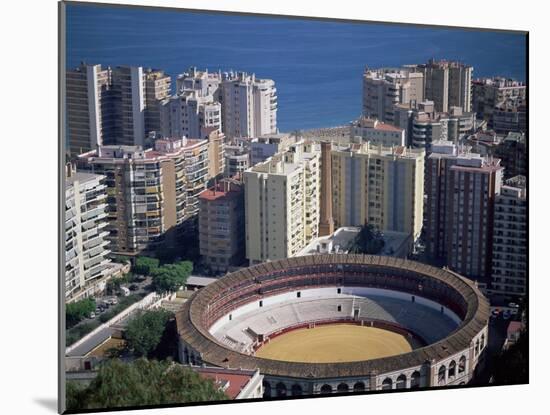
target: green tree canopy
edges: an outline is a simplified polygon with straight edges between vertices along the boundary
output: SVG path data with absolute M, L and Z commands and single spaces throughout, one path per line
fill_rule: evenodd
M 362 226 L 360 231 L 351 243 L 349 250 L 350 253 L 359 254 L 373 254 L 371 255 L 379 254 L 383 248 L 385 244 L 383 237 L 380 231 L 374 226 L 370 224 L 367 224 Z
M 82 300 L 71 303 L 66 304 L 66 325 L 68 328 L 72 327 L 85 318 L 93 311 L 96 309 L 96 304 L 94 298 L 87 298 Z
M 159 260 L 155 258 L 142 256 L 136 258 L 134 268 L 133 266 L 133 271 L 138 274 L 147 275 L 151 274 L 155 270 L 159 267 Z
M 117 359 L 108 360 L 100 367 L 97 377 L 84 389 L 67 384 L 67 406 L 69 410 L 99 409 L 106 408 L 120 408 L 130 406 L 154 405 L 225 400 L 229 398 L 216 386 L 212 380 L 203 378 L 189 368 L 167 361 L 148 360 L 143 358 L 130 363 L 125 363 Z
M 166 327 L 166 325 L 171 316 L 171 312 L 161 309 L 159 310 L 151 310 L 139 313 L 129 321 L 125 335 L 129 349 L 137 356 L 149 356 L 151 352 L 155 350 L 159 344 Z
M 177 291 L 187 280 L 193 269 L 193 264 L 189 261 L 182 261 L 177 263 L 163 265 L 152 272 L 154 286 L 156 291 L 160 292 Z

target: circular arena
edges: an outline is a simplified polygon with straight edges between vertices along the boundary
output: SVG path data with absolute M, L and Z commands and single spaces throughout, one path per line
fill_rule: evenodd
M 488 333 L 489 304 L 472 282 L 452 272 L 397 258 L 362 255 L 337 255 L 306 256 L 264 263 L 232 273 L 195 293 L 176 315 L 178 328 L 180 361 L 193 365 L 212 365 L 229 368 L 258 369 L 263 376 L 264 397 L 274 397 L 457 385 L 467 384 L 482 366 Z

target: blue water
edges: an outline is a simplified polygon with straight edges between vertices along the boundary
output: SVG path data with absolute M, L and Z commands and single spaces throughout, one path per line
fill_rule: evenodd
M 81 61 L 106 65 L 137 65 L 162 69 L 174 77 L 191 66 L 212 70 L 240 70 L 256 73 L 258 77 L 275 79 L 279 102 L 278 125 L 281 131 L 340 125 L 348 122 L 360 115 L 362 75 L 365 66 L 376 67 L 426 62 L 430 58 L 457 59 L 474 66 L 474 77 L 498 75 L 524 80 L 526 75 L 526 59 L 525 36 L 518 34 L 441 29 L 366 23 L 348 23 L 195 13 L 188 12 L 117 8 L 68 4 L 67 9 L 67 66 L 74 67 Z

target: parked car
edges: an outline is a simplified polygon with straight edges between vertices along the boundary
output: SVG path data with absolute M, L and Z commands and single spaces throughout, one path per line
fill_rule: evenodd
M 508 306 L 512 308 L 517 308 L 515 309 L 519 308 L 519 305 L 513 302 L 509 303 Z
M 135 291 L 139 289 L 139 286 L 137 284 L 133 284 L 129 286 L 129 290 L 131 291 Z
M 91 319 L 95 318 L 96 316 L 95 312 L 91 311 L 93 312 L 90 312 L 89 317 Z
M 491 312 L 491 316 L 494 318 L 497 318 L 499 316 L 500 312 L 500 310 L 496 309 Z
M 505 310 L 503 313 L 503 318 L 506 320 L 510 319 L 511 315 L 512 315 L 510 311 L 509 310 Z

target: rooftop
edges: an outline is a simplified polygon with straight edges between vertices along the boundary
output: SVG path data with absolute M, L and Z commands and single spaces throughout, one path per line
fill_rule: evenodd
M 242 184 L 235 180 L 225 180 L 205 190 L 199 194 L 199 199 L 210 201 L 227 198 L 237 197 L 238 195 L 242 194 L 243 188 Z
M 254 376 L 256 372 L 251 370 L 228 369 L 213 367 L 196 367 L 192 368 L 204 378 L 212 379 L 218 385 L 219 385 L 226 395 L 231 399 L 236 399 L 245 386 L 249 383 Z
M 80 184 L 92 181 L 97 180 L 105 176 L 90 173 L 82 172 L 72 172 L 70 176 L 66 177 L 66 181 L 65 182 L 67 187 L 72 186 L 75 181 L 78 181 Z

